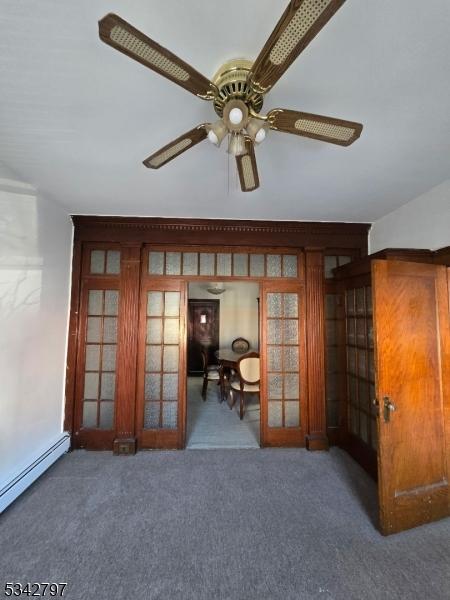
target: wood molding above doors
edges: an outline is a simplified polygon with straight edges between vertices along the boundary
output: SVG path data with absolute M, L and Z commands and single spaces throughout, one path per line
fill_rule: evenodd
M 269 247 L 276 246 L 301 248 L 306 246 L 317 247 L 358 249 L 361 257 L 367 255 L 369 224 L 361 223 L 351 223 L 233 220 L 124 217 L 105 217 L 73 215 L 72 219 L 75 226 L 75 240 L 94 242 L 122 242 L 139 241 L 143 243 L 168 244 L 205 244 L 213 246 L 221 245 Z

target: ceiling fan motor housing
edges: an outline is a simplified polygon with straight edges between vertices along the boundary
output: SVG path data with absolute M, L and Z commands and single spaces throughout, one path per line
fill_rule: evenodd
M 247 108 L 257 113 L 261 111 L 263 104 L 263 98 L 262 94 L 255 92 L 247 82 L 248 75 L 252 66 L 253 62 L 243 59 L 236 59 L 228 62 L 221 66 L 213 78 L 213 82 L 217 86 L 219 93 L 214 100 L 214 108 L 219 117 L 224 117 L 224 110 L 226 105 L 231 101 L 239 101 L 244 103 Z

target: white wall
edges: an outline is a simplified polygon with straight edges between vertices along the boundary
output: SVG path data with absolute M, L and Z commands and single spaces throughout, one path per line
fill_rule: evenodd
M 201 282 L 189 284 L 189 298 L 196 299 L 220 299 L 220 347 L 231 347 L 232 341 L 238 337 L 242 337 L 248 340 L 252 348 L 257 348 L 258 342 L 258 310 L 257 299 L 259 296 L 259 287 L 258 283 L 234 282 L 225 283 L 225 292 L 219 296 L 208 293 L 206 289 L 209 284 Z
M 386 248 L 410 248 L 435 250 L 450 245 L 450 178 L 442 184 L 433 188 L 424 194 L 402 206 L 398 209 L 386 215 L 374 223 L 369 234 L 369 242 L 370 254 Z
M 65 367 L 72 238 L 72 224 L 66 210 L 36 194 L 32 187 L 18 181 L 0 165 L 0 491 L 62 436 Z

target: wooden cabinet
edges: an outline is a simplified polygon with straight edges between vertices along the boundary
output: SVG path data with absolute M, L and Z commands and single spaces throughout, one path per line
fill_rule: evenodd
M 432 253 L 391 252 L 387 254 L 380 253 L 375 257 L 337 269 L 336 274 L 344 304 L 345 324 L 344 339 L 346 371 L 346 395 L 342 418 L 344 427 L 340 443 L 359 462 L 372 473 L 377 469 L 380 506 L 380 523 L 383 533 L 388 534 L 450 515 L 450 491 L 448 481 L 450 458 L 449 418 L 450 412 L 450 340 L 448 270 L 445 266 L 435 264 Z

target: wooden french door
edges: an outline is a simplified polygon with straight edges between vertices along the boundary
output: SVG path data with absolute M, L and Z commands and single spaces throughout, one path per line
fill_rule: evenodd
M 303 286 L 296 283 L 278 282 L 264 282 L 262 286 L 261 301 L 261 426 L 261 446 L 304 446 L 307 427 L 306 376 L 305 361 L 306 352 L 305 335 L 305 308 Z
M 152 279 L 145 278 L 141 287 L 139 333 L 137 400 L 136 404 L 137 410 L 136 419 L 138 448 L 184 448 L 186 399 L 186 380 L 185 376 L 186 366 L 186 283 L 180 280 Z
M 383 534 L 390 534 L 441 518 L 450 514 L 450 490 L 448 481 L 450 460 L 450 342 L 449 299 L 445 267 L 428 264 L 375 260 L 372 265 L 376 361 L 376 396 L 379 407 L 378 423 L 379 441 L 378 461 L 380 513 L 380 523 Z

